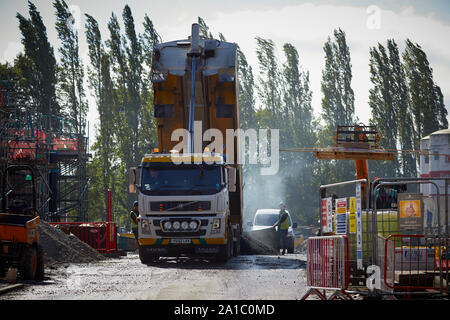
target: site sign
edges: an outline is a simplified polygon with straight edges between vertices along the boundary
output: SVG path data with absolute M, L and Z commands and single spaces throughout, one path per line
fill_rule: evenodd
M 322 232 L 324 233 L 328 233 L 333 231 L 332 228 L 333 224 L 332 223 L 332 198 L 331 197 L 327 198 L 321 199 L 321 203 L 322 207 L 321 206 L 322 218 Z
M 398 195 L 399 206 L 398 215 L 398 223 L 400 231 L 407 230 L 421 230 L 423 227 L 423 214 L 422 195 L 413 193 L 402 193 Z
M 347 198 L 340 198 L 335 200 L 336 205 L 335 224 L 335 233 L 338 234 L 346 234 L 347 232 L 347 218 L 346 214 L 347 210 Z
M 357 182 L 355 191 L 356 197 L 356 224 L 357 246 L 357 268 L 362 270 L 363 268 L 363 263 L 362 258 L 363 260 L 362 249 L 362 220 L 361 216 L 362 212 L 361 195 L 361 182 Z
M 350 205 L 349 206 L 349 233 L 353 234 L 356 233 L 356 199 L 355 197 L 351 197 L 349 200 Z

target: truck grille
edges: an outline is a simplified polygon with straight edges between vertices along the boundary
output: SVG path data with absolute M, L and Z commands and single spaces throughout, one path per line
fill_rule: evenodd
M 200 230 L 193 232 L 185 232 L 181 231 L 177 232 L 165 232 L 162 230 L 155 230 L 155 232 L 157 236 L 166 237 L 188 237 L 203 236 L 206 234 L 206 230 L 204 229 L 200 229 Z
M 203 227 L 208 225 L 209 220 L 207 219 L 201 219 L 200 222 L 200 226 Z M 159 227 L 160 227 L 160 220 L 158 219 L 154 219 L 153 222 L 154 226 Z M 171 220 L 179 220 L 175 218 L 173 219 L 168 219 Z
M 157 219 L 153 219 L 152 222 L 155 227 L 155 235 L 162 237 L 192 237 L 205 236 L 207 231 L 206 228 L 208 226 L 209 220 L 207 219 L 201 219 L 199 220 L 186 217 L 172 217 L 174 218 Z M 163 230 L 162 225 L 165 221 L 169 221 L 173 222 L 177 221 L 181 223 L 184 221 L 188 222 L 195 221 L 200 224 L 199 225 L 196 230 L 189 229 L 185 230 L 180 229 L 176 230 L 172 229 L 168 230 Z
M 162 201 L 160 202 L 150 202 L 150 207 L 151 211 L 166 211 L 170 209 L 170 211 L 207 211 L 211 210 L 211 201 Z

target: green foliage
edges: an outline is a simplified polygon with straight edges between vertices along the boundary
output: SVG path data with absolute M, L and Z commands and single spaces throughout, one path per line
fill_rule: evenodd
M 355 116 L 354 95 L 351 85 L 352 76 L 351 65 L 350 50 L 347 44 L 346 39 L 345 32 L 339 29 L 333 31 L 334 37 L 334 41 L 329 37 L 323 48 L 325 55 L 325 66 L 322 75 L 321 88 L 323 95 L 321 106 L 322 110 L 321 116 L 324 122 L 324 126 L 319 129 L 319 135 L 317 141 L 320 147 L 334 146 L 333 135 L 338 125 L 351 125 L 357 123 L 359 119 Z M 316 173 L 317 177 L 323 184 L 355 179 L 355 166 L 353 161 L 326 161 L 322 160 L 317 164 Z
M 397 107 L 394 103 L 395 94 L 396 96 L 393 70 L 390 66 L 390 60 L 384 46 L 378 43 L 378 48 L 374 47 L 370 48 L 370 77 L 373 87 L 369 91 L 369 104 L 372 116 L 370 120 L 370 125 L 375 125 L 381 134 L 380 143 L 381 147 L 387 149 L 397 149 L 398 123 L 398 112 Z M 372 167 L 379 177 L 393 177 L 399 175 L 400 171 L 398 159 L 392 161 L 374 161 Z
M 61 105 L 65 106 L 70 117 L 78 134 L 85 134 L 86 118 L 88 106 L 85 100 L 84 83 L 84 71 L 82 62 L 79 55 L 78 32 L 73 26 L 73 18 L 67 5 L 64 0 L 55 0 L 53 5 L 56 10 L 56 29 L 58 37 L 61 41 L 61 45 L 59 49 L 60 55 L 60 60 L 58 86 L 58 96 Z
M 60 115 L 60 108 L 56 98 L 55 86 L 57 81 L 56 74 L 57 67 L 53 49 L 48 40 L 46 29 L 41 16 L 36 7 L 32 2 L 28 1 L 28 5 L 30 18 L 28 19 L 17 13 L 16 17 L 19 21 L 19 26 L 22 36 L 22 43 L 24 47 L 24 55 L 19 56 L 16 60 L 17 62 L 18 73 L 27 79 L 21 82 L 24 87 L 24 92 L 28 93 L 31 100 L 32 105 L 37 106 L 37 111 L 47 115 L 49 114 Z
M 329 37 L 323 48 L 325 53 L 325 67 L 322 73 L 321 89 L 323 94 L 322 105 L 322 117 L 327 125 L 334 130 L 339 125 L 350 125 L 358 121 L 355 116 L 354 101 L 354 94 L 351 85 L 352 75 L 351 66 L 350 51 L 345 38 L 345 32 L 340 29 L 334 31 L 334 41 Z
M 398 116 L 397 120 L 398 124 L 398 133 L 400 149 L 405 150 L 412 150 L 414 144 L 415 130 L 414 128 L 407 82 L 404 67 L 401 61 L 398 47 L 393 39 L 387 39 L 387 46 L 389 54 L 389 59 L 390 67 L 393 79 L 393 104 Z M 408 153 L 404 153 L 400 155 L 401 163 L 401 174 L 406 177 L 413 177 L 417 176 L 416 158 L 414 154 Z
M 433 71 L 429 64 L 427 57 L 420 45 L 414 43 L 407 39 L 405 52 L 403 54 L 406 74 L 408 81 L 409 89 L 411 100 L 411 108 L 414 119 L 414 125 L 416 130 L 415 149 L 419 149 L 419 140 L 433 132 L 448 126 L 446 119 L 447 112 L 440 94 L 440 88 L 434 83 L 433 76 Z
M 212 39 L 213 37 L 212 33 L 209 31 L 209 27 L 206 24 L 204 20 L 200 17 L 198 17 L 199 31 L 199 35 L 201 39 Z

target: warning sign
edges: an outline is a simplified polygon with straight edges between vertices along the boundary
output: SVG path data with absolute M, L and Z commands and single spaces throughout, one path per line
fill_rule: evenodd
M 349 200 L 350 205 L 349 208 L 349 233 L 356 233 L 356 199 L 355 197 L 351 197 Z
M 361 184 L 359 181 L 356 185 L 356 190 L 355 188 L 356 196 L 356 230 L 357 244 L 357 268 L 361 270 L 363 270 L 363 266 L 362 243 L 362 220 L 361 213 L 362 215 L 361 194 Z
M 336 206 L 335 227 L 335 233 L 338 234 L 346 234 L 347 230 L 347 218 L 346 214 L 347 210 L 347 198 L 338 198 L 340 199 L 336 199 Z
M 398 195 L 399 207 L 398 214 L 398 218 L 399 226 L 400 230 L 422 229 L 423 225 L 423 215 L 422 194 L 403 193 Z
M 327 233 L 332 232 L 332 197 L 328 198 L 321 199 L 321 204 L 322 204 L 321 208 L 322 218 L 322 231 L 323 233 Z

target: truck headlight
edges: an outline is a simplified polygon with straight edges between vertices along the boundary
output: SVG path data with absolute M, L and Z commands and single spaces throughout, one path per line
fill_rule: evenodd
M 194 230 L 197 229 L 198 225 L 199 224 L 195 221 L 191 221 L 189 224 L 189 227 Z
M 176 230 L 180 229 L 180 222 L 179 221 L 175 221 L 173 224 L 173 228 Z
M 187 230 L 189 227 L 189 223 L 187 221 L 183 221 L 181 224 L 181 228 L 184 230 Z
M 217 218 L 213 219 L 212 229 L 212 233 L 219 233 L 221 228 L 221 220 L 220 218 Z
M 170 221 L 166 221 L 163 226 L 165 230 L 170 230 L 172 227 L 172 223 Z
M 145 233 L 149 233 L 150 231 L 149 221 L 145 219 L 143 219 L 142 221 L 141 219 L 141 223 L 142 231 Z

